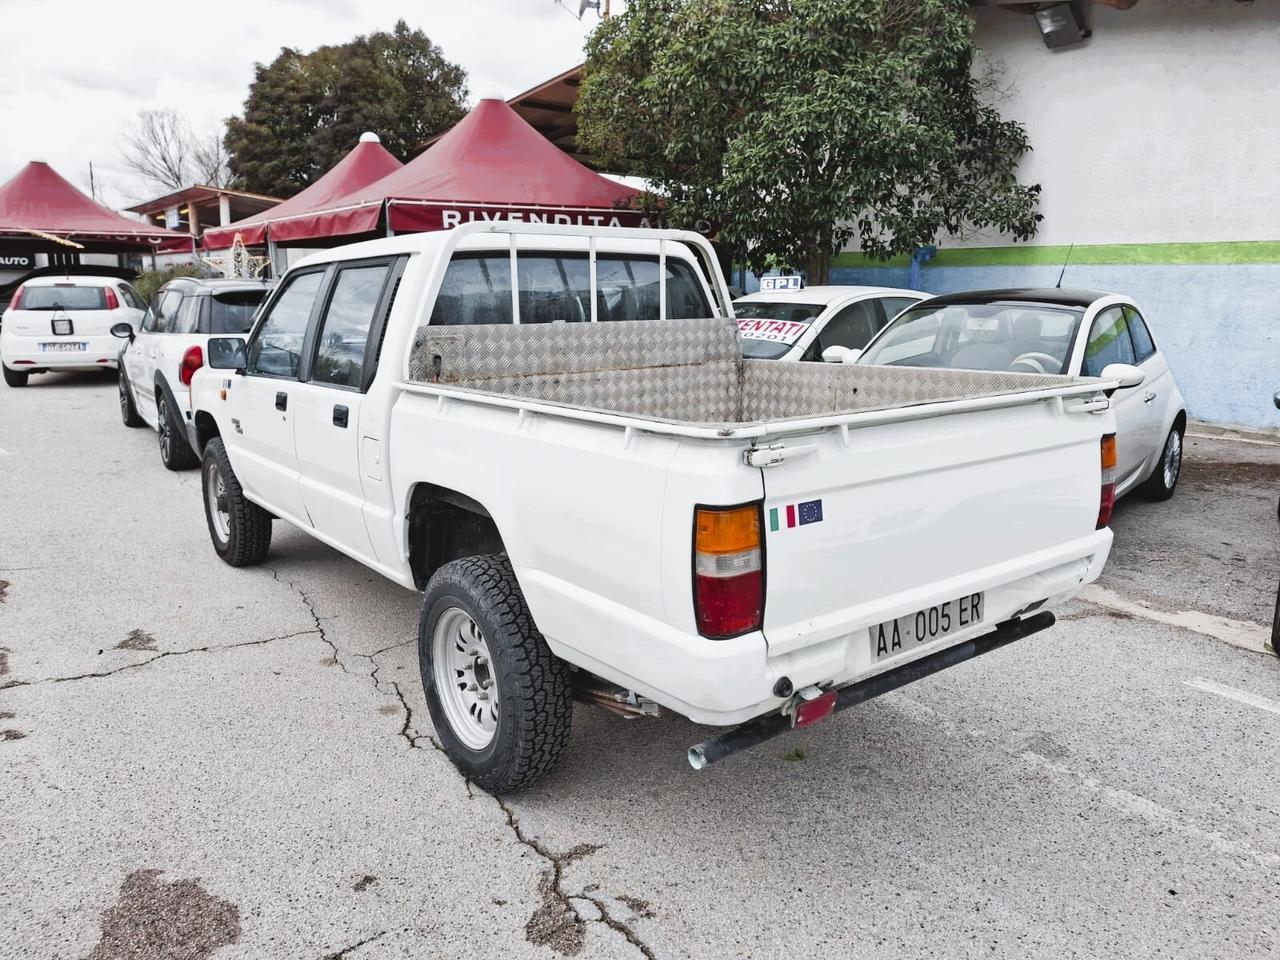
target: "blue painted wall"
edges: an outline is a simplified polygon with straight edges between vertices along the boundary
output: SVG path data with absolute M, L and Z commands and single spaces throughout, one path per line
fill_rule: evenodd
M 1218 424 L 1271 429 L 1280 427 L 1280 412 L 1273 407 L 1272 396 L 1280 387 L 1280 264 L 1226 265 L 1081 265 L 1067 267 L 1062 286 L 1122 293 L 1132 297 L 1139 303 L 1161 348 L 1166 352 L 1191 417 Z M 924 266 L 922 289 L 933 294 L 985 288 L 1055 285 L 1060 267 L 1003 266 L 983 267 Z M 831 283 L 909 286 L 908 267 L 840 267 L 832 270 Z

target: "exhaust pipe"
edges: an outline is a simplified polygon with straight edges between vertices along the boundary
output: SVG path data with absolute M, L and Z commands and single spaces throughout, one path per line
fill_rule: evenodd
M 956 665 L 1005 646 L 1052 626 L 1056 618 L 1052 612 L 1046 611 L 1024 619 L 1012 619 L 1001 624 L 993 631 L 839 689 L 833 713 L 842 711 Z M 695 770 L 700 770 L 736 752 L 756 746 L 792 729 L 792 718 L 779 713 L 772 713 L 748 722 L 720 736 L 694 745 L 688 751 L 688 761 Z

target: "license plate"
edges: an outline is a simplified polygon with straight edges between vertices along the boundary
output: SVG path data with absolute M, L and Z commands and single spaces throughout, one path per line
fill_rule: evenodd
M 937 605 L 876 625 L 870 629 L 870 645 L 873 661 L 892 657 L 981 622 L 984 609 L 984 595 L 979 592 Z
M 87 342 L 43 342 L 40 344 L 41 352 L 78 352 L 87 350 Z

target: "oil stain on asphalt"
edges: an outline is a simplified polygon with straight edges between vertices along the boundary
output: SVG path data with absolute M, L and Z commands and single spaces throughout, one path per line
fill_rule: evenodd
M 158 651 L 155 637 L 149 633 L 138 628 L 135 628 L 129 632 L 125 639 L 116 644 L 115 649 L 142 651 Z
M 220 947 L 238 942 L 241 932 L 239 906 L 204 891 L 198 879 L 178 880 L 168 884 L 160 879 L 161 869 L 143 869 L 131 872 L 122 883 L 117 903 L 102 913 L 100 940 L 87 960 L 207 960 Z

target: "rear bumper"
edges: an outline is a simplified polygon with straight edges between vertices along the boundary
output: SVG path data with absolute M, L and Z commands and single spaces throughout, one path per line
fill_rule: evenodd
M 122 344 L 121 340 L 109 334 L 99 335 L 55 337 L 51 336 L 23 336 L 0 332 L 0 360 L 6 367 L 18 371 L 39 369 L 58 370 L 109 367 L 113 368 L 117 366 Z M 54 352 L 42 347 L 42 344 L 80 343 L 85 345 L 83 350 Z
M 792 646 L 784 653 L 772 652 L 762 632 L 723 641 L 707 640 L 634 613 L 537 571 L 516 571 L 535 619 L 557 656 L 646 696 L 696 722 L 713 725 L 734 725 L 779 709 L 786 700 L 773 695 L 774 683 L 786 676 L 796 690 L 811 685 L 844 686 L 899 667 L 987 633 L 1032 606 L 1039 612 L 1067 599 L 1098 577 L 1106 562 L 1112 539 L 1110 529 L 1103 529 L 1041 557 L 1038 569 L 991 583 L 991 571 L 975 571 L 968 585 L 942 584 L 934 592 L 914 594 L 909 608 L 878 612 L 864 622 L 851 623 L 833 635 L 816 634 L 810 646 Z M 986 592 L 983 622 L 897 656 L 873 663 L 869 628 L 878 622 L 980 590 Z

